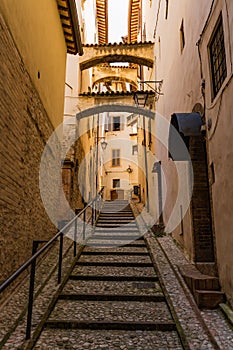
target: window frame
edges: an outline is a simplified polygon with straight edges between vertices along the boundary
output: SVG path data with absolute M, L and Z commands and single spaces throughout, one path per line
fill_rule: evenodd
M 120 131 L 121 129 L 121 117 L 119 116 L 113 116 L 112 119 L 112 131 Z M 119 119 L 119 122 L 114 122 L 114 119 Z
M 138 155 L 138 144 L 134 145 L 132 145 L 132 155 Z M 137 151 L 134 150 L 135 148 L 136 150 Z M 135 152 L 136 152 L 136 153 L 135 154 Z
M 121 165 L 120 156 L 120 149 L 112 149 L 112 167 L 119 167 Z M 117 152 L 119 155 L 116 156 L 114 153 Z
M 120 179 L 119 178 L 117 179 L 112 179 L 112 188 L 120 188 Z M 117 186 L 116 183 L 113 182 L 117 182 L 118 184 Z
M 223 23 L 222 10 L 219 15 L 211 35 L 209 40 L 208 47 L 208 54 L 210 71 L 211 91 L 212 102 L 218 94 L 222 87 L 227 77 L 227 62 L 226 51 L 225 38 L 224 27 Z M 217 57 L 214 63 L 214 52 L 216 55 L 216 51 L 213 49 L 217 50 L 219 42 L 221 43 L 221 49 L 217 53 Z M 222 56 L 221 62 L 219 63 L 219 56 Z M 218 67 L 215 66 L 215 62 L 218 62 Z M 215 49 L 213 47 L 215 43 Z M 219 76 L 217 80 L 217 78 L 219 72 Z M 218 39 L 220 35 L 220 40 Z M 222 32 L 221 34 L 220 29 Z M 221 71 L 221 76 L 220 74 Z

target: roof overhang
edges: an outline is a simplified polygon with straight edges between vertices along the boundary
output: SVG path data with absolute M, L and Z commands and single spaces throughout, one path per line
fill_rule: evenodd
M 61 22 L 63 29 L 65 39 L 68 53 L 76 55 L 77 54 L 82 55 L 83 54 L 83 50 L 81 40 L 77 10 L 75 2 L 75 0 L 56 0 L 60 17 Z

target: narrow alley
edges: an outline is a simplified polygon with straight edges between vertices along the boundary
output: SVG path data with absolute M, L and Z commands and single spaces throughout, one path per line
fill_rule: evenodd
M 233 141 L 232 136 L 233 82 L 233 0 L 58 0 L 0 0 L 0 183 L 0 350 L 81 350 L 85 349 L 136 350 L 212 350 L 233 350 L 233 219 L 231 211 L 233 204 Z

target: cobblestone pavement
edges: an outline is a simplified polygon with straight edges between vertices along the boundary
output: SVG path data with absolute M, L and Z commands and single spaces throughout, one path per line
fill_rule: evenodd
M 182 253 L 169 236 L 155 238 L 151 231 L 145 235 L 145 240 L 150 251 L 153 261 L 157 268 L 173 317 L 177 322 L 189 350 L 203 350 L 214 349 L 233 350 L 233 332 L 220 310 L 205 310 L 199 311 L 188 289 L 180 276 L 178 266 L 187 263 Z M 90 349 L 155 350 L 161 350 L 170 349 L 179 350 L 183 348 L 176 332 L 142 331 L 102 330 L 60 329 L 58 332 L 51 328 L 46 328 L 41 335 L 34 349 L 41 350 L 78 349 L 76 350 Z M 91 301 L 86 302 L 78 301 L 78 308 L 72 300 L 60 300 L 51 315 L 51 319 L 67 315 L 71 312 L 75 318 L 84 317 L 94 317 L 98 322 L 102 319 L 113 320 L 130 320 L 136 317 L 143 321 L 153 320 L 158 315 L 161 320 L 171 317 L 164 303 L 152 302 L 148 305 L 138 302 L 134 302 L 134 308 L 128 302 L 105 302 L 105 307 L 100 306 L 101 302 Z M 25 337 L 25 315 L 27 303 L 28 283 L 26 279 L 15 292 L 12 298 L 8 299 L 2 306 L 0 310 L 0 333 L 1 341 L 5 339 L 4 344 L 0 348 L 6 350 L 22 349 Z M 50 301 L 58 289 L 56 281 L 57 273 L 56 269 L 58 245 L 55 245 L 46 259 L 38 267 L 36 284 L 33 323 L 33 333 L 44 314 Z M 116 281 L 109 283 L 105 281 L 83 281 L 78 285 L 74 280 L 69 280 L 63 291 L 65 293 L 97 293 L 106 294 L 117 293 L 155 295 L 161 295 L 161 287 L 157 282 L 153 282 L 153 288 L 140 289 L 133 281 L 120 282 Z M 153 277 L 155 273 L 153 267 L 148 266 L 138 267 L 126 267 L 105 266 L 97 265 L 94 270 L 95 276 L 130 276 Z M 72 241 L 65 239 L 66 256 L 63 262 L 64 274 L 67 272 L 73 259 L 73 252 L 71 248 Z M 75 276 L 93 276 L 93 266 L 84 265 L 76 265 L 72 273 Z M 138 225 L 142 233 L 149 229 L 145 223 L 151 220 L 145 213 L 144 217 L 138 216 Z M 105 255 L 106 262 L 119 262 L 119 257 L 112 255 Z M 84 263 L 90 261 L 90 257 L 87 253 L 79 260 Z M 121 261 L 132 262 L 134 258 L 127 256 L 121 256 Z M 121 253 L 129 251 L 128 245 L 117 248 Z M 140 256 L 139 261 L 148 263 L 148 257 Z M 93 261 L 100 262 L 100 256 L 90 256 Z M 134 251 L 145 251 L 142 247 L 134 247 Z M 141 210 L 140 206 L 133 209 L 137 215 Z M 86 247 L 85 252 L 92 252 L 92 247 Z M 107 250 L 113 252 L 115 248 Z M 140 244 L 138 240 L 135 245 Z
M 138 331 L 131 331 L 127 332 L 114 330 L 110 331 L 89 331 L 83 330 L 79 331 L 65 330 L 61 330 L 55 340 L 53 330 L 49 329 L 42 333 L 42 335 L 35 348 L 37 350 L 55 350 L 69 349 L 82 350 L 86 349 L 91 350 L 101 349 L 112 350 L 166 350 L 170 349 L 175 350 L 181 350 L 182 348 L 178 337 L 177 336 L 176 332 L 170 332 L 165 336 L 164 332 Z
M 216 348 L 224 350 L 233 350 L 233 329 L 226 320 L 220 309 L 214 310 L 199 310 L 189 290 L 179 272 L 178 266 L 187 264 L 188 262 L 171 237 L 167 236 L 155 238 L 151 231 L 144 236 L 147 242 L 165 288 L 169 296 L 170 303 L 184 331 L 188 334 L 189 343 L 190 349 L 207 349 Z M 138 216 L 138 225 L 141 231 L 144 232 L 149 229 L 146 223 L 153 221 L 145 211 L 143 215 Z M 136 216 L 144 209 L 140 203 L 136 205 L 131 203 Z M 208 344 L 208 339 L 214 339 L 215 345 Z

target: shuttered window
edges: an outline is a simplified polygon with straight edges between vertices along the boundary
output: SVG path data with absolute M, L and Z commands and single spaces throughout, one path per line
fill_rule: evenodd
M 120 166 L 120 149 L 113 149 L 112 152 L 112 166 Z

